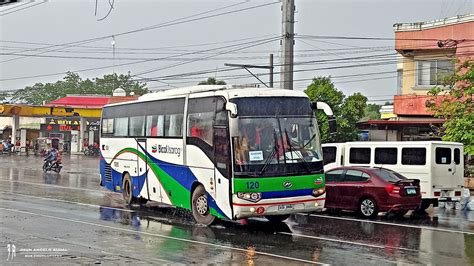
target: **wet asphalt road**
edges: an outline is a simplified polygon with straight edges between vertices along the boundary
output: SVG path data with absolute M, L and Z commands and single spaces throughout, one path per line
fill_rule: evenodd
M 221 222 L 211 227 L 196 226 L 188 212 L 178 209 L 151 204 L 130 209 L 125 208 L 121 195 L 103 190 L 98 185 L 98 159 L 81 156 L 64 157 L 64 167 L 61 174 L 49 173 L 44 175 L 41 170 L 42 158 L 32 156 L 2 155 L 0 161 L 0 263 L 53 265 L 60 264 L 216 264 L 254 265 L 331 264 L 342 265 L 438 264 L 459 265 L 474 264 L 474 212 L 430 208 L 426 214 L 408 215 L 403 218 L 380 216 L 374 221 L 361 219 L 350 213 L 343 213 L 336 216 L 323 213 L 295 215 L 281 225 L 272 225 L 262 218 L 250 220 L 245 224 L 234 222 Z M 7 250 L 7 245 L 15 245 L 15 258 Z

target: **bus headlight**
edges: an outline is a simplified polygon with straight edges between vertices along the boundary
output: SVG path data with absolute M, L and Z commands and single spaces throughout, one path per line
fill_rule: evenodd
M 261 198 L 261 193 L 248 193 L 238 192 L 237 195 L 238 198 L 246 200 L 253 202 L 258 202 Z
M 312 195 L 315 197 L 317 197 L 324 194 L 325 192 L 325 188 L 323 187 L 324 188 L 314 189 L 313 188 Z

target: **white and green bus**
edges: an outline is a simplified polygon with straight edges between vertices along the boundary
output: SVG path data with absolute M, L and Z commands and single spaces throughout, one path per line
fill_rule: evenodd
M 325 184 L 322 155 L 318 127 L 314 112 L 322 103 L 312 103 L 302 91 L 255 88 L 241 88 L 229 86 L 196 86 L 146 94 L 135 101 L 104 106 L 102 115 L 100 148 L 101 152 L 100 168 L 101 186 L 109 190 L 122 193 L 126 203 L 153 201 L 191 210 L 198 223 L 209 225 L 217 218 L 234 220 L 249 217 L 264 216 L 271 221 L 282 221 L 295 212 L 310 212 L 323 208 L 325 199 Z

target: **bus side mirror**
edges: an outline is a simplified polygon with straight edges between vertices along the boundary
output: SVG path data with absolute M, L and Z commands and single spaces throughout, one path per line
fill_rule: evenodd
M 226 110 L 230 112 L 230 116 L 233 118 L 237 117 L 237 105 L 234 103 L 227 102 L 226 105 Z
M 331 108 L 327 103 L 321 102 L 312 102 L 311 104 L 311 108 L 314 110 L 321 110 L 325 113 L 328 118 L 329 133 L 331 134 L 336 132 L 336 120 L 334 116 L 333 112 Z

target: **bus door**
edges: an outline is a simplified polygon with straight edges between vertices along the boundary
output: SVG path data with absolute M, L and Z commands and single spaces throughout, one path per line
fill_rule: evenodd
M 149 159 L 145 155 L 146 159 L 140 158 L 140 155 L 137 155 L 137 177 L 138 175 L 137 182 L 137 187 L 141 187 L 141 191 L 138 192 L 140 196 L 149 200 L 150 199 L 148 179 L 148 175 L 149 167 L 146 161 L 144 161 Z M 143 138 L 144 139 L 137 139 L 137 150 L 142 154 L 146 154 L 147 140 Z M 143 182 L 143 186 L 140 186 L 141 182 Z M 132 183 L 134 183 L 133 180 Z
M 230 139 L 228 126 L 214 126 L 213 135 L 214 152 L 215 168 L 214 183 L 216 187 L 215 191 L 216 195 L 215 198 L 217 203 L 223 212 L 229 217 L 231 217 L 230 199 L 231 189 L 230 183 L 231 181 L 231 167 L 230 144 Z

